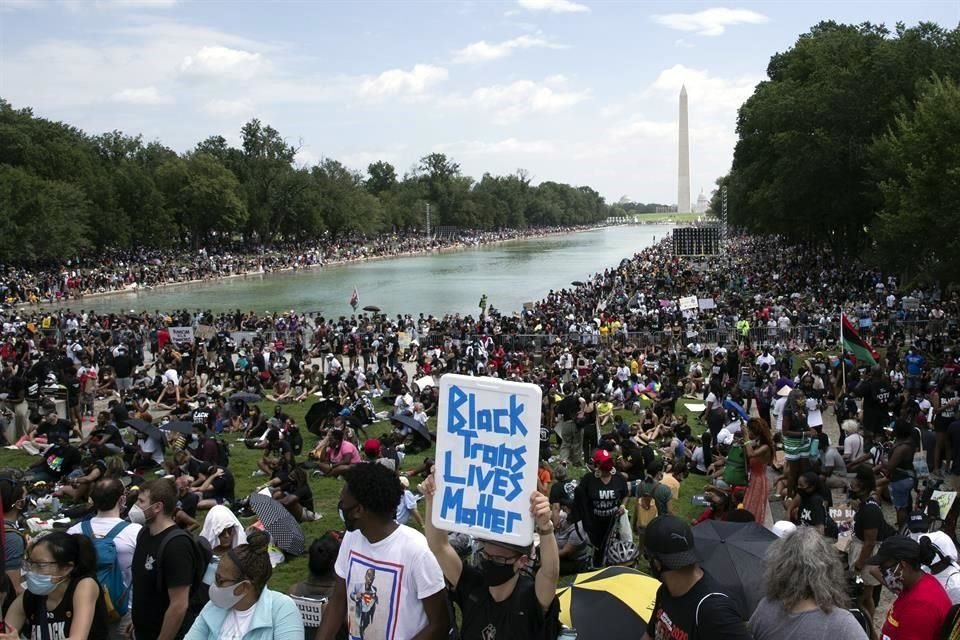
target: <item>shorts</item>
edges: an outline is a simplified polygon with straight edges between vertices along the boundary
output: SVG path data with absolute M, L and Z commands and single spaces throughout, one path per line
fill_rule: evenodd
M 908 392 L 920 390 L 921 386 L 921 381 L 919 375 L 911 375 L 906 377 L 906 382 L 905 387 Z
M 123 392 L 131 390 L 133 386 L 133 381 L 132 377 L 127 377 L 123 378 L 116 378 L 115 381 L 117 391 L 122 393 Z
M 902 479 L 889 482 L 889 488 L 891 501 L 896 509 L 908 509 L 911 504 L 911 492 L 913 488 L 914 482 L 913 478 L 908 477 Z
M 813 441 L 805 437 L 798 438 L 784 437 L 783 442 L 784 459 L 789 462 L 804 460 L 810 457 L 811 443 Z

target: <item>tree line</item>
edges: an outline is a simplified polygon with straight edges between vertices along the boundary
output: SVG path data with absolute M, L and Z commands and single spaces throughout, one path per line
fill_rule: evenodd
M 606 220 L 610 211 L 602 196 L 590 187 L 548 182 L 532 185 L 530 176 L 523 169 L 505 177 L 485 174 L 478 181 L 462 173 L 459 165 L 442 153 L 430 153 L 402 177 L 387 161 L 373 162 L 363 174 L 329 158 L 307 168 L 294 162 L 298 150 L 270 126 L 253 119 L 242 127 L 240 148 L 231 147 L 222 136 L 210 136 L 182 155 L 159 143 L 116 131 L 94 136 L 66 124 L 35 117 L 30 108 L 16 109 L 0 98 L 0 252 L 6 262 L 20 262 L 62 258 L 102 248 L 194 248 L 226 240 L 257 244 L 284 242 L 302 243 L 345 236 L 424 228 L 426 205 L 431 204 L 432 225 L 477 229 L 519 228 L 589 224 Z
M 728 222 L 753 231 L 776 233 L 801 242 L 813 242 L 866 257 L 882 268 L 899 271 L 909 281 L 956 280 L 960 261 L 960 236 L 956 232 L 960 211 L 960 28 L 948 30 L 928 22 L 910 28 L 898 23 L 893 31 L 881 25 L 822 22 L 798 38 L 792 48 L 771 57 L 765 79 L 738 111 L 737 138 L 731 172 L 716 182 L 728 190 Z M 721 210 L 719 187 L 710 205 L 713 211 Z

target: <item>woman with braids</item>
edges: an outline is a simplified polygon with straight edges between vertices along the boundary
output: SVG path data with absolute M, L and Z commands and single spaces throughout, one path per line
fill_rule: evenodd
M 746 436 L 745 444 L 749 473 L 749 480 L 744 498 L 744 509 L 753 513 L 757 522 L 763 524 L 765 520 L 768 501 L 768 491 L 767 468 L 772 460 L 775 449 L 769 425 L 763 420 L 759 418 L 751 418 L 746 425 L 745 432 Z
M 63 638 L 71 640 L 106 640 L 108 627 L 105 607 L 96 578 L 96 553 L 90 539 L 81 534 L 71 535 L 61 531 L 54 531 L 30 544 L 23 565 L 26 591 L 15 600 L 7 613 L 0 640 L 18 640 L 21 634 L 29 638 Z
M 216 571 L 214 582 L 209 588 L 209 600 L 186 635 L 184 640 L 304 640 L 304 625 L 297 606 L 289 596 L 265 588 L 272 575 L 272 568 L 268 552 L 269 535 L 260 531 L 248 534 L 247 543 L 229 550 L 221 558 Z
M 768 549 L 766 559 L 766 594 L 752 615 L 749 624 L 755 640 L 769 640 L 819 638 L 829 637 L 833 640 L 867 640 L 867 634 L 855 617 L 847 609 L 849 599 L 845 591 L 844 567 L 833 545 L 813 527 L 801 526 L 796 531 L 774 541 Z

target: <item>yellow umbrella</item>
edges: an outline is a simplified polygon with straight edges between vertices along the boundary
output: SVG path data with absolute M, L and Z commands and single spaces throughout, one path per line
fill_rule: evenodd
M 572 584 L 558 590 L 561 623 L 577 630 L 579 640 L 602 640 L 634 633 L 638 628 L 642 629 L 652 615 L 657 592 L 660 582 L 634 569 L 617 566 L 577 575 Z

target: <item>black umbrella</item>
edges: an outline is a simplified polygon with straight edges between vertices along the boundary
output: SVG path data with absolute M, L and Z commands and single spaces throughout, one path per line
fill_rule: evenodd
M 362 310 L 371 312 L 376 313 L 380 312 L 382 310 L 378 307 L 373 305 L 369 305 L 362 308 L 364 309 Z
M 309 409 L 305 416 L 305 422 L 308 427 L 327 418 L 333 417 L 339 414 L 342 409 L 341 405 L 335 401 L 326 399 L 315 402 Z
M 261 401 L 261 396 L 258 394 L 247 392 L 242 391 L 233 394 L 228 398 L 232 402 L 240 402 L 253 403 Z
M 125 421 L 126 425 L 131 427 L 136 431 L 151 437 L 158 438 L 162 437 L 159 430 L 152 424 L 140 419 L 130 418 Z
M 175 421 L 171 420 L 160 424 L 159 429 L 163 431 L 177 432 L 186 435 L 191 435 L 195 423 L 187 421 Z
M 579 287 L 584 286 L 585 283 L 581 281 L 572 281 L 571 285 Z
M 390 418 L 393 422 L 405 425 L 422 436 L 429 441 L 435 439 L 429 431 L 423 424 L 412 416 L 404 414 L 396 414 Z
M 305 536 L 299 523 L 282 504 L 272 498 L 255 492 L 249 496 L 249 505 L 272 538 L 273 543 L 279 548 L 290 555 L 302 555 L 305 551 Z
M 701 567 L 721 584 L 722 590 L 737 602 L 745 616 L 750 616 L 764 595 L 764 573 L 766 552 L 771 542 L 778 538 L 775 534 L 755 522 L 730 522 L 707 520 L 693 528 L 696 549 L 701 559 Z

